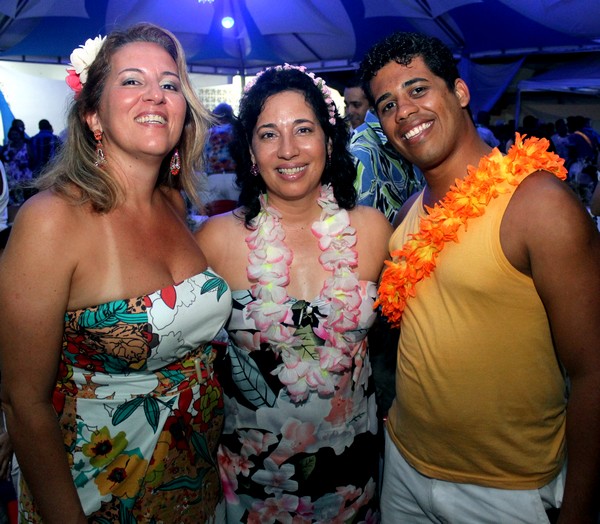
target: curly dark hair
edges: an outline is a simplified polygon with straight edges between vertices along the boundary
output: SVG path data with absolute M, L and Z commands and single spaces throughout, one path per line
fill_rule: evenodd
M 240 190 L 239 203 L 242 207 L 246 226 L 251 228 L 251 222 L 260 211 L 259 195 L 266 191 L 266 186 L 261 176 L 253 176 L 251 172 L 252 163 L 250 148 L 254 129 L 267 99 L 276 94 L 286 91 L 297 91 L 303 94 L 308 104 L 312 107 L 323 130 L 327 141 L 331 140 L 331 156 L 322 174 L 321 183 L 332 185 L 334 195 L 340 208 L 351 209 L 355 206 L 357 195 L 354 185 L 356 172 L 352 158 L 347 148 L 349 132 L 336 108 L 335 113 L 335 125 L 329 122 L 330 117 L 327 104 L 322 92 L 309 75 L 297 69 L 282 69 L 278 67 L 265 70 L 243 96 L 240 102 L 239 113 L 233 124 L 235 139 L 230 147 L 232 155 L 236 163 L 236 182 Z
M 373 46 L 367 53 L 361 62 L 360 69 L 363 85 L 363 89 L 372 107 L 375 102 L 370 86 L 370 82 L 377 72 L 391 61 L 406 66 L 416 57 L 421 57 L 426 65 L 433 74 L 444 80 L 449 90 L 453 92 L 455 85 L 455 80 L 460 77 L 456 62 L 450 49 L 440 39 L 418 33 L 404 32 L 399 31 L 391 34 Z

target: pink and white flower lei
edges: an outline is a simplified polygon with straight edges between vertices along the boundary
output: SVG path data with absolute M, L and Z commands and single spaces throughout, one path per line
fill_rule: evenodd
M 359 359 L 358 366 L 362 365 L 361 356 L 351 351 L 352 343 L 344 337 L 346 332 L 358 327 L 361 300 L 356 270 L 359 256 L 354 248 L 356 244 L 356 230 L 351 226 L 348 211 L 339 208 L 330 185 L 322 186 L 318 203 L 322 210 L 320 219 L 312 224 L 311 231 L 318 240 L 321 253 L 319 260 L 323 268 L 333 273 L 324 282 L 319 299 L 330 304 L 329 316 L 314 333 L 324 341 L 324 345 L 315 347 L 316 354 L 311 354 L 294 333 L 292 308 L 286 288 L 290 281 L 289 270 L 294 255 L 285 243 L 285 233 L 281 225 L 281 213 L 267 204 L 266 195 L 260 195 L 261 210 L 253 222 L 254 229 L 245 239 L 250 250 L 247 273 L 249 280 L 258 282 L 250 288 L 255 299 L 247 308 L 248 317 L 252 319 L 260 333 L 260 341 L 269 344 L 272 350 L 281 355 L 282 363 L 273 372 L 286 387 L 292 401 L 298 403 L 306 400 L 311 390 L 323 395 L 332 394 L 341 374 L 352 366 L 353 359 Z
M 72 52 L 70 56 L 71 65 L 66 68 L 68 75 L 66 78 L 66 82 L 75 93 L 76 97 L 81 91 L 86 82 L 89 68 L 97 56 L 106 38 L 106 37 L 97 36 L 95 39 L 87 39 L 84 45 L 81 45 Z
M 296 66 L 286 63 L 284 64 L 266 68 L 258 73 L 255 78 L 251 79 L 246 85 L 243 92 L 248 92 L 254 85 L 260 76 L 267 71 L 272 70 L 280 71 L 287 70 L 297 70 L 305 74 L 311 78 L 314 84 L 318 87 L 322 94 L 327 105 L 329 116 L 329 121 L 332 125 L 336 125 L 336 107 L 331 95 L 331 91 L 322 78 L 317 76 L 312 72 L 307 72 L 307 68 L 304 66 Z

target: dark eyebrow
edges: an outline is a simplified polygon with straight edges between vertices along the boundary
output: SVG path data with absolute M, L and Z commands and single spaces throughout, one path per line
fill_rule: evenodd
M 312 120 L 307 118 L 299 118 L 301 119 L 296 119 L 293 124 L 295 125 L 308 123 L 311 124 L 315 124 L 315 121 Z M 261 125 L 256 128 L 256 132 L 263 128 L 266 128 L 273 129 L 277 127 L 274 123 L 266 123 Z
M 375 107 L 378 107 L 379 103 L 388 98 L 392 95 L 388 92 L 389 93 L 385 93 L 378 98 L 375 102 Z
M 294 122 L 295 125 L 300 124 L 306 123 L 315 124 L 315 121 L 311 119 L 307 118 L 303 118 L 299 119 L 296 119 Z
M 266 123 L 261 125 L 256 128 L 256 132 L 264 128 L 270 128 L 268 129 L 275 128 L 275 125 L 272 123 Z
M 414 84 L 420 82 L 425 82 L 429 81 L 425 78 L 422 78 L 419 77 L 408 80 L 400 85 L 402 89 L 409 87 Z M 384 93 L 383 95 L 378 98 L 375 102 L 375 107 L 377 107 L 381 101 L 382 101 L 392 95 L 389 93 Z
M 138 68 L 134 68 L 132 67 L 130 68 L 125 68 L 119 71 L 118 75 L 129 72 L 136 72 L 144 75 L 144 71 Z M 166 70 L 168 71 L 162 71 L 162 75 L 167 76 L 173 76 L 177 78 L 179 78 L 179 77 L 178 73 Z
M 416 83 L 421 82 L 425 82 L 429 81 L 425 78 L 421 78 L 417 77 L 409 80 L 402 84 L 402 87 L 405 88 L 410 86 Z

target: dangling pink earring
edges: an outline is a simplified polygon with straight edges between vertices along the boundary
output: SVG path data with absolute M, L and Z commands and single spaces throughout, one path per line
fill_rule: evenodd
M 170 171 L 172 175 L 172 176 L 176 176 L 179 174 L 181 166 L 180 157 L 178 150 L 178 148 L 175 148 L 173 155 L 170 162 Z
M 102 140 L 103 132 L 99 129 L 94 131 L 94 138 L 96 141 L 96 160 L 94 163 L 97 167 L 101 167 L 106 163 L 106 159 L 104 153 L 101 140 Z
M 251 165 L 250 172 L 253 177 L 254 176 L 258 176 L 260 173 L 259 169 L 256 163 L 255 163 Z

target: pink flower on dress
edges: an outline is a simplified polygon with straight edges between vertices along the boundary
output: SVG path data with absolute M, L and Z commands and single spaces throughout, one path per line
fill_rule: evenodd
M 269 446 L 276 443 L 278 439 L 274 434 L 269 432 L 264 433 L 255 429 L 251 429 L 246 431 L 241 430 L 237 433 L 240 435 L 239 440 L 242 444 L 241 454 L 248 457 L 252 455 L 259 455 L 267 450 Z
M 295 492 L 298 488 L 298 482 L 290 479 L 295 473 L 295 467 L 291 464 L 284 464 L 279 467 L 271 458 L 266 458 L 263 463 L 264 469 L 259 470 L 251 477 L 254 482 L 264 486 L 264 492 L 271 494 L 282 494 L 283 491 Z
M 357 513 L 360 508 L 373 498 L 375 491 L 375 484 L 373 479 L 369 479 L 368 483 L 363 492 L 360 488 L 354 488 L 354 486 L 348 486 L 345 488 L 338 488 L 338 492 L 345 494 L 345 499 L 349 501 L 355 498 L 351 505 L 347 509 L 344 516 L 348 519 Z M 378 515 L 376 515 L 371 517 L 371 521 L 379 522 Z
M 290 513 L 295 511 L 298 506 L 298 497 L 290 494 L 285 494 L 280 497 L 274 498 L 268 498 L 263 501 L 258 501 L 254 502 L 248 516 L 248 524 L 273 524 L 276 522 L 284 524 L 292 524 L 292 518 Z
M 316 428 L 311 422 L 302 422 L 297 419 L 287 419 L 285 424 L 282 428 L 282 437 L 278 446 L 273 452 L 270 457 L 273 463 L 280 465 L 292 456 L 304 452 L 317 442 L 315 435 Z
M 325 420 L 329 422 L 334 426 L 338 426 L 347 422 L 354 412 L 354 400 L 350 397 L 346 398 L 341 395 L 337 395 L 330 400 L 331 409 Z
M 219 446 L 217 456 L 219 466 L 218 470 L 225 499 L 228 502 L 236 504 L 240 501 L 236 493 L 238 486 L 236 474 L 236 467 L 235 465 L 237 461 L 232 453 L 225 446 Z
M 300 522 L 312 522 L 312 518 L 314 509 L 314 505 L 311 500 L 310 496 L 304 496 L 299 499 L 297 508 L 296 509 L 297 516 L 298 516 L 310 519 L 307 521 L 297 521 Z

